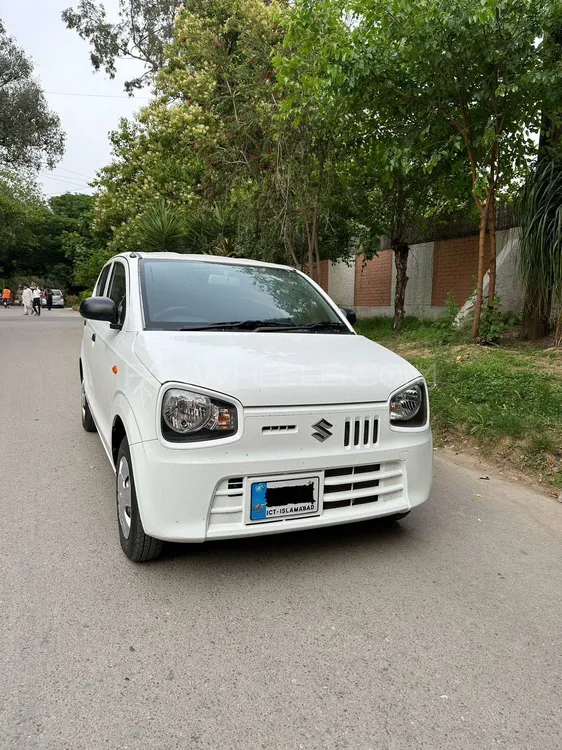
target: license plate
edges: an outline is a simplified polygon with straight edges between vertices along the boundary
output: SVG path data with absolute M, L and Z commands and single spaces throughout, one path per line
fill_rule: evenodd
M 283 480 L 263 481 L 255 481 L 251 483 L 251 500 L 250 521 L 255 522 L 273 521 L 319 514 L 319 477 L 308 477 Z

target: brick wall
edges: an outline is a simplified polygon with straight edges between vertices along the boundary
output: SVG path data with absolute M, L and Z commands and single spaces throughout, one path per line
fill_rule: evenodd
M 478 235 L 473 236 L 436 241 L 434 246 L 433 269 L 432 306 L 444 306 L 449 292 L 454 291 L 456 303 L 461 306 L 466 302 L 471 293 L 477 277 L 478 267 Z M 486 253 L 486 269 L 488 266 L 488 247 Z
M 364 263 L 364 256 L 357 256 L 355 270 L 355 306 L 372 306 L 387 307 L 391 305 L 392 287 L 392 275 L 393 253 L 390 249 L 382 252 L 376 257 Z

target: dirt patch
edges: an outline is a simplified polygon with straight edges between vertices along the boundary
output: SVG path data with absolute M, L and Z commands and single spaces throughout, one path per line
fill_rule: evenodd
M 391 343 L 383 343 L 384 346 L 388 346 L 393 351 L 406 359 L 415 358 L 424 358 L 433 356 L 430 347 L 420 342 L 416 342 L 404 343 L 392 341 Z
M 512 481 L 517 481 L 536 489 L 540 489 L 545 495 L 562 501 L 562 489 L 553 486 L 550 481 L 561 465 L 561 456 L 548 455 L 543 472 L 534 467 L 528 466 L 528 472 L 524 469 L 528 456 L 522 445 L 514 445 L 512 441 L 506 438 L 484 446 L 475 436 L 456 431 L 449 430 L 441 435 L 435 434 L 435 442 L 436 452 L 452 457 L 460 462 L 465 460 L 484 469 L 482 474 L 486 476 L 485 467 L 492 469 L 503 477 Z

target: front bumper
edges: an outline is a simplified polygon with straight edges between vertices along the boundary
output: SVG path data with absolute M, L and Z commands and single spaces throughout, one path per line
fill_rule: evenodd
M 158 539 L 180 542 L 202 542 L 206 540 L 258 536 L 334 525 L 380 517 L 407 511 L 428 499 L 432 481 L 433 453 L 431 428 L 394 431 L 388 425 L 386 405 L 367 405 L 350 411 L 349 407 L 290 409 L 269 414 L 267 409 L 252 410 L 246 414 L 244 437 L 235 443 L 178 450 L 169 448 L 157 440 L 137 443 L 130 446 L 140 513 L 146 533 Z M 250 479 L 280 476 L 303 475 L 319 477 L 323 507 L 319 516 L 250 524 Z M 359 445 L 345 445 L 340 439 L 349 420 L 378 421 L 376 439 L 361 439 Z M 333 427 L 334 439 L 322 444 L 311 438 L 310 426 L 321 414 Z M 293 430 L 271 431 L 271 425 L 280 422 L 290 423 Z

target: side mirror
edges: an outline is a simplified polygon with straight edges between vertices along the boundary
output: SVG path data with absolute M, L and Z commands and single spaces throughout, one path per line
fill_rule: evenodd
M 118 322 L 118 315 L 116 306 L 114 301 L 107 297 L 91 297 L 84 300 L 80 306 L 80 315 L 86 319 L 109 322 L 113 326 L 117 326 Z
M 355 325 L 357 318 L 355 311 L 347 308 L 340 308 L 343 313 L 351 325 Z

